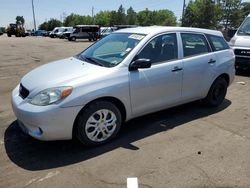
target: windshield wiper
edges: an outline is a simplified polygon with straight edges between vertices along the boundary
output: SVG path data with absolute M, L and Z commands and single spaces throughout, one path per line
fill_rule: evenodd
M 105 66 L 103 64 L 98 61 L 94 58 L 86 56 L 84 56 L 80 55 L 81 58 L 88 61 L 89 62 L 93 64 L 99 65 L 100 66 Z

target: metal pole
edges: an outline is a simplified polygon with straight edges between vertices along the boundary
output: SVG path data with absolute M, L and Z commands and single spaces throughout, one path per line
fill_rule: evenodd
M 186 3 L 185 5 L 185 0 L 184 0 L 183 4 L 182 17 L 182 24 L 183 26 L 183 21 L 185 9 Z
M 36 31 L 36 23 L 35 16 L 34 5 L 33 0 L 32 1 L 32 7 L 33 13 L 34 27 L 34 31 Z

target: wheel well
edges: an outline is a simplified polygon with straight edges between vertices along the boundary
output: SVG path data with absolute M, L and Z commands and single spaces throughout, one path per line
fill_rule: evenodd
M 217 80 L 219 78 L 224 78 L 226 80 L 227 84 L 228 85 L 229 85 L 230 79 L 228 74 L 224 73 L 222 74 L 215 79 Z
M 77 121 L 79 117 L 79 113 L 80 115 L 82 111 L 88 106 L 92 103 L 98 101 L 102 100 L 103 101 L 108 101 L 113 103 L 120 111 L 122 117 L 122 121 L 123 123 L 126 119 L 126 109 L 123 103 L 118 99 L 114 97 L 103 97 L 96 99 L 92 101 L 91 101 L 84 106 L 80 111 L 74 121 L 72 135 L 73 138 L 76 134 L 76 131 Z

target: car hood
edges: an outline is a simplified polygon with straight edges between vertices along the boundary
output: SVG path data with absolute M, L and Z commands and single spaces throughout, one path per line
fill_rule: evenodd
M 240 47 L 245 47 L 250 48 L 250 36 L 239 36 L 239 35 L 235 38 L 235 42 L 234 45 Z
M 26 74 L 21 80 L 22 85 L 28 89 L 31 93 L 34 90 L 39 90 L 44 89 L 52 87 L 64 86 L 65 82 L 69 82 L 77 78 L 81 77 L 85 77 L 88 75 L 93 74 L 97 74 L 107 68 L 91 64 L 77 59 L 73 57 L 65 59 L 46 64 L 39 67 Z

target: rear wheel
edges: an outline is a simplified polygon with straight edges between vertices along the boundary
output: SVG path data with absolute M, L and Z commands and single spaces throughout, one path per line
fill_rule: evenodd
M 223 78 L 219 78 L 215 80 L 215 81 L 212 85 L 208 93 L 208 94 L 205 99 L 203 99 L 204 104 L 211 107 L 216 107 L 220 105 L 223 101 L 225 98 L 227 91 L 228 84 L 226 80 Z
M 103 144 L 109 141 L 115 137 L 119 131 L 120 130 L 121 122 L 121 114 L 119 110 L 113 103 L 106 101 L 95 101 L 84 109 L 79 115 L 77 120 L 76 129 L 76 135 L 77 137 L 83 144 L 88 145 L 98 145 Z

